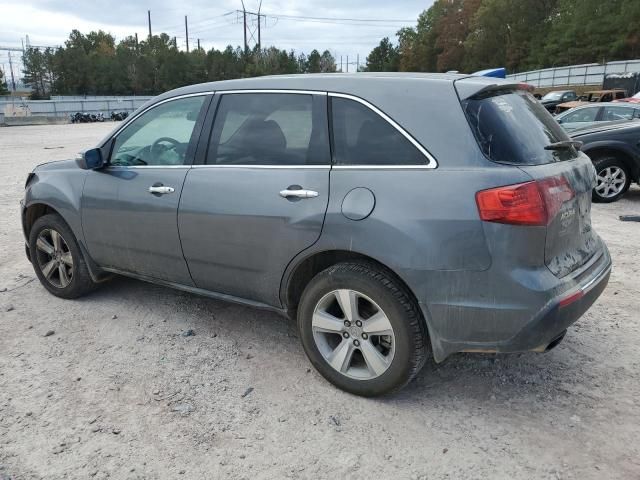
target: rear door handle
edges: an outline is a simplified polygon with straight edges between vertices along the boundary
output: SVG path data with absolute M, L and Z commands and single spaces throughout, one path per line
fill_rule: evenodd
M 160 194 L 160 195 L 172 193 L 175 191 L 173 187 L 164 186 L 160 185 L 154 185 L 149 187 L 149 193 L 154 194 Z
M 302 189 L 286 189 L 280 191 L 279 194 L 284 198 L 296 197 L 299 198 L 313 198 L 319 195 L 317 191 Z

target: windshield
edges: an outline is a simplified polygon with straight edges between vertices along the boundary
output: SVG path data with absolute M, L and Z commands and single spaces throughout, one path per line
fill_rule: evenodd
M 528 93 L 522 90 L 501 90 L 470 98 L 461 103 L 480 147 L 485 155 L 491 160 L 501 163 L 524 165 L 537 165 L 572 159 L 578 157 L 578 151 L 572 146 L 555 149 L 544 149 L 547 145 L 571 141 L 567 134 L 540 103 Z
M 559 100 L 562 96 L 564 92 L 559 92 L 555 91 L 557 92 L 550 92 L 543 96 L 542 99 L 543 100 Z

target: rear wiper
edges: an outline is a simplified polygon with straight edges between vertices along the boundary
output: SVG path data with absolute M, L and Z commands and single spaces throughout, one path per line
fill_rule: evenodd
M 573 147 L 579 151 L 584 143 L 580 141 L 568 140 L 566 141 L 562 141 L 549 144 L 544 147 L 545 150 L 554 150 L 567 149 Z

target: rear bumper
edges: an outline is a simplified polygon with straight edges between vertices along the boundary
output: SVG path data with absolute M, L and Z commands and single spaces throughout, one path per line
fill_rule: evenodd
M 600 270 L 577 287 L 555 298 L 533 318 L 531 322 L 515 336 L 507 342 L 498 346 L 497 352 L 543 351 L 570 326 L 574 323 L 591 307 L 607 286 L 611 271 L 612 263 L 607 251 L 606 261 Z
M 439 362 L 454 352 L 508 353 L 530 351 L 544 351 L 589 309 L 607 286 L 612 266 L 611 257 L 603 242 L 602 251 L 574 274 L 563 278 L 557 278 L 546 268 L 540 268 L 513 270 L 505 277 L 489 270 L 472 274 L 468 272 L 443 272 L 435 282 L 430 282 L 431 294 L 428 302 L 421 301 L 420 306 L 427 321 L 435 360 Z

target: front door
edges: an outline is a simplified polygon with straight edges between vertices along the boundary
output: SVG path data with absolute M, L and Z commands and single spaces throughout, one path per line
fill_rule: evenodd
M 221 93 L 204 164 L 195 166 L 188 172 L 180 204 L 178 220 L 183 249 L 193 279 L 198 287 L 275 306 L 279 305 L 280 282 L 286 266 L 297 254 L 314 243 L 320 236 L 329 196 L 330 154 L 325 94 L 304 92 Z
M 201 122 L 205 104 L 210 99 L 204 94 L 177 98 L 159 103 L 136 118 L 115 135 L 108 165 L 103 169 L 89 172 L 83 191 L 82 204 L 82 223 L 88 250 L 94 261 L 100 266 L 186 285 L 193 285 L 181 248 L 177 225 L 177 211 L 184 180 L 191 165 Z

